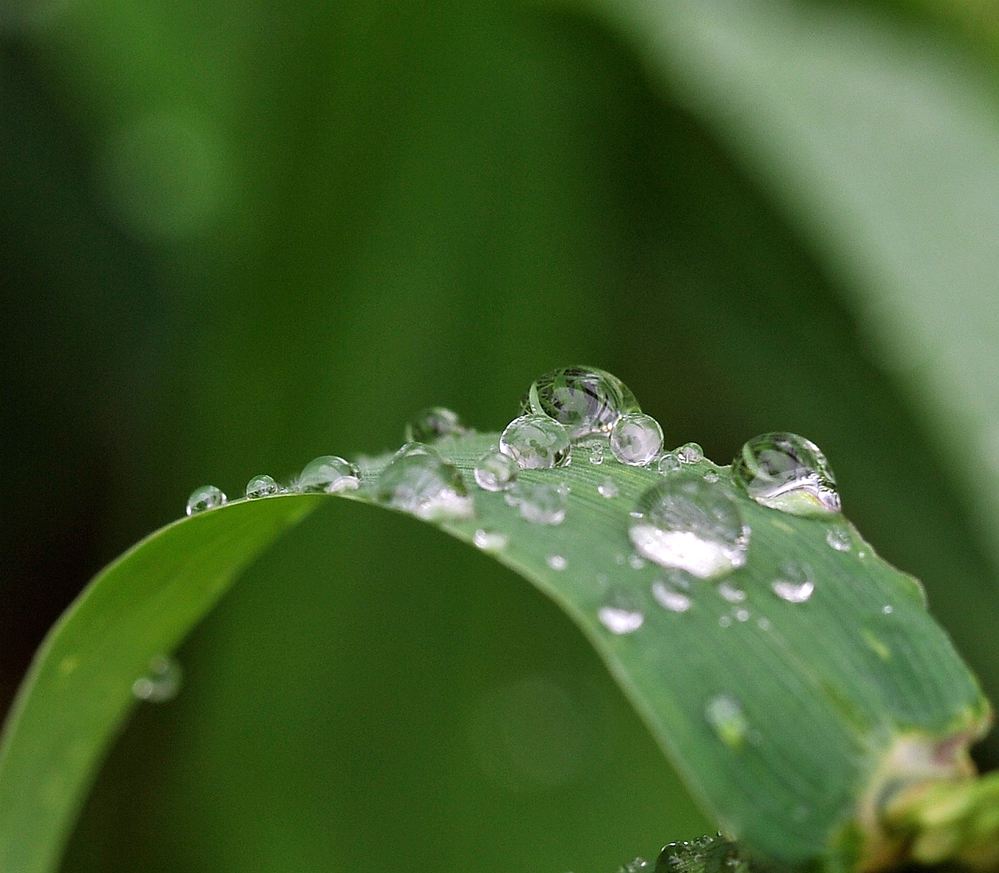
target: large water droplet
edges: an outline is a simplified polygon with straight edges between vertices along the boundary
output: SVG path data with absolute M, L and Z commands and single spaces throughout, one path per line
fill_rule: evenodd
M 639 553 L 662 566 L 682 569 L 700 578 L 714 578 L 723 575 L 745 564 L 750 530 L 744 527 L 736 504 L 723 490 L 708 484 L 697 478 L 670 478 L 655 484 L 641 496 L 630 519 L 629 536 Z
M 605 628 L 616 635 L 626 635 L 638 630 L 643 625 L 645 618 L 644 613 L 631 596 L 624 592 L 616 592 L 611 597 L 598 611 L 598 619 Z
M 518 417 L 509 423 L 500 437 L 499 446 L 501 452 L 514 459 L 521 468 L 530 469 L 539 469 L 563 466 L 570 461 L 570 441 L 565 428 L 558 422 L 548 416 L 530 414 Z
M 217 508 L 225 504 L 227 500 L 226 496 L 218 487 L 211 485 L 204 485 L 194 490 L 189 497 L 186 504 L 186 514 L 190 516 L 198 513 Z
M 336 493 L 349 490 L 356 490 L 360 484 L 360 472 L 354 464 L 338 456 L 326 455 L 315 458 L 304 467 L 297 480 L 297 490 L 306 493 Z
M 457 436 L 467 431 L 456 412 L 443 407 L 430 407 L 422 410 L 415 414 L 405 427 L 405 440 L 411 442 L 431 442 L 445 436 Z
M 627 413 L 619 418 L 612 428 L 609 444 L 614 455 L 622 463 L 634 466 L 646 466 L 659 454 L 663 444 L 663 432 L 658 422 L 652 417 L 643 413 Z
M 477 461 L 474 473 L 475 481 L 482 489 L 493 492 L 506 490 L 511 487 L 516 479 L 519 469 L 517 462 L 512 457 L 497 451 L 490 451 L 484 455 Z
M 725 694 L 720 694 L 711 698 L 705 706 L 705 716 L 709 724 L 724 744 L 734 749 L 740 749 L 745 741 L 748 730 L 748 723 L 739 702 L 732 696 Z
M 146 673 L 134 681 L 132 685 L 132 692 L 135 697 L 141 700 L 156 703 L 168 701 L 175 697 L 179 691 L 182 683 L 182 670 L 177 661 L 167 656 L 158 656 L 151 659 Z
M 608 434 L 616 421 L 625 412 L 640 412 L 640 408 L 632 392 L 616 377 L 606 371 L 590 367 L 568 367 L 554 370 L 538 378 L 532 385 L 524 402 L 522 411 L 550 416 L 564 425 L 573 441 L 593 434 Z
M 777 577 L 771 584 L 772 591 L 781 599 L 791 603 L 802 603 L 808 600 L 814 591 L 815 585 L 811 570 L 808 566 L 797 562 L 786 562 L 780 566 Z
M 565 520 L 568 501 L 568 490 L 562 487 L 547 483 L 535 483 L 517 482 L 506 494 L 507 503 L 518 508 L 521 517 L 534 524 L 559 525 Z
M 283 489 L 281 485 L 274 480 L 271 476 L 264 474 L 253 476 L 248 482 L 245 489 L 245 496 L 249 499 L 256 499 L 281 493 Z
M 467 518 L 474 514 L 474 506 L 458 469 L 434 454 L 411 454 L 395 458 L 382 472 L 375 487 L 375 498 L 390 506 L 428 520 Z
M 732 476 L 746 491 L 751 498 L 762 505 L 797 515 L 817 515 L 840 512 L 841 505 L 833 474 L 824 455 L 816 445 L 803 437 L 790 433 L 770 433 L 755 437 L 744 444 L 741 454 L 733 461 Z

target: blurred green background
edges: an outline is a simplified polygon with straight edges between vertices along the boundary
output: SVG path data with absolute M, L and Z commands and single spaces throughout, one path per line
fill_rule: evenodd
M 0 577 L 0 709 L 7 705 L 42 633 L 97 569 L 145 533 L 178 516 L 192 487 L 212 481 L 234 496 L 257 471 L 287 477 L 317 453 L 369 454 L 397 446 L 408 414 L 428 404 L 448 404 L 481 430 L 502 428 L 535 375 L 560 364 L 593 363 L 622 376 L 676 444 L 695 439 L 720 463 L 758 432 L 787 428 L 813 437 L 833 460 L 849 515 L 886 558 L 926 580 L 932 606 L 995 699 L 999 692 L 994 636 L 999 610 L 998 462 L 999 268 L 999 7 L 993 2 L 652 2 L 527 4 L 342 2 L 338 4 L 4 0 L 0 4 L 0 279 L 4 287 L 4 569 Z M 569 621 L 513 575 L 417 523 L 356 505 L 332 505 L 311 518 L 257 564 L 178 654 L 187 672 L 183 694 L 165 706 L 142 708 L 118 743 L 86 809 L 65 864 L 66 871 L 515 870 L 596 873 L 708 828 Z M 999 763 L 999 742 L 980 747 L 983 766 Z

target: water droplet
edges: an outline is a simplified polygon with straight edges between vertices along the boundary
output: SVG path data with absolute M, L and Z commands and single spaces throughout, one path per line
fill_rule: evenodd
M 639 570 L 646 566 L 645 560 L 640 556 L 634 553 L 628 556 L 628 564 L 632 569 Z
M 593 465 L 601 465 L 604 460 L 606 441 L 601 439 L 585 441 L 576 445 L 587 451 L 589 463 Z
M 517 482 L 507 493 L 506 497 L 509 504 L 517 507 L 521 517 L 534 524 L 560 525 L 566 517 L 568 490 L 546 483 L 533 483 Z
M 225 504 L 227 500 L 226 496 L 218 487 L 211 485 L 204 485 L 194 490 L 188 498 L 186 506 L 186 514 L 189 516 L 219 507 Z
M 702 447 L 698 444 L 694 442 L 688 442 L 676 450 L 676 454 L 680 462 L 684 464 L 693 464 L 698 463 L 704 459 L 704 455 Z
M 844 526 L 834 526 L 829 529 L 826 534 L 826 541 L 829 546 L 835 550 L 842 552 L 849 551 L 852 547 L 852 538 L 849 529 Z
M 376 485 L 375 495 L 378 500 L 390 506 L 428 520 L 467 518 L 474 514 L 474 505 L 468 494 L 460 473 L 456 467 L 433 454 L 412 454 L 394 459 L 382 472 Z
M 616 592 L 598 611 L 598 619 L 605 628 L 616 635 L 625 635 L 636 631 L 643 625 L 645 618 L 644 614 L 631 597 L 623 592 Z
M 633 393 L 615 376 L 597 368 L 579 366 L 556 369 L 541 376 L 533 383 L 523 405 L 523 412 L 550 416 L 565 426 L 572 440 L 578 440 L 593 434 L 608 434 L 619 417 L 627 412 L 641 412 Z
M 603 497 L 609 499 L 616 497 L 619 493 L 619 489 L 615 482 L 610 478 L 606 478 L 602 482 L 598 484 L 597 489 L 598 493 Z
M 770 433 L 755 437 L 744 444 L 741 454 L 733 462 L 732 469 L 733 477 L 746 491 L 751 498 L 762 505 L 796 515 L 816 515 L 840 512 L 841 505 L 833 474 L 823 454 L 816 445 L 803 437 L 790 433 Z
M 886 615 L 890 615 L 894 612 L 894 608 L 890 605 L 885 604 L 882 608 L 882 613 Z
M 721 615 L 718 620 L 718 624 L 723 628 L 729 628 L 732 624 L 732 617 L 729 615 Z
M 132 685 L 132 692 L 135 697 L 141 700 L 155 703 L 168 701 L 175 697 L 180 689 L 182 681 L 182 670 L 177 661 L 167 656 L 157 656 L 152 659 L 145 674 L 134 681 Z
M 270 475 L 262 474 L 253 477 L 249 480 L 246 486 L 245 493 L 246 498 L 251 499 L 256 499 L 281 493 L 283 490 L 282 486 L 278 483 Z
M 688 611 L 692 604 L 690 597 L 677 587 L 671 579 L 663 578 L 655 581 L 651 588 L 652 595 L 658 604 L 670 612 L 681 613 Z
M 506 490 L 511 487 L 516 479 L 519 469 L 517 462 L 512 457 L 497 451 L 490 451 L 481 457 L 476 464 L 474 475 L 475 480 L 481 489 L 494 492 Z
M 802 603 L 806 601 L 812 596 L 815 586 L 811 571 L 806 565 L 795 562 L 787 562 L 780 566 L 777 577 L 771 584 L 771 588 L 778 597 L 790 603 Z
M 745 602 L 747 596 L 746 591 L 733 584 L 729 581 L 725 580 L 718 585 L 717 590 L 720 596 L 728 602 L 733 604 Z
M 418 442 L 423 443 L 432 442 L 442 437 L 461 435 L 467 431 L 456 412 L 443 407 L 430 407 L 422 410 L 415 414 L 405 427 L 405 440 L 409 442 Z
M 760 630 L 767 631 L 771 629 L 771 624 L 769 620 L 765 617 L 760 617 L 757 621 L 757 625 Z
M 705 716 L 709 724 L 725 745 L 733 749 L 740 749 L 744 744 L 748 730 L 748 724 L 740 703 L 730 695 L 720 694 L 711 698 L 705 706 Z
M 711 470 L 707 470 L 702 477 L 705 482 L 712 484 L 719 482 L 719 475 L 717 471 Z
M 734 616 L 738 622 L 747 622 L 750 617 L 750 613 L 748 609 L 744 608 L 739 608 L 734 611 Z
M 652 417 L 643 413 L 629 413 L 621 416 L 614 425 L 610 435 L 609 445 L 614 456 L 622 463 L 634 466 L 647 466 L 661 451 L 663 443 L 663 434 L 659 423 Z
M 568 561 L 563 555 L 557 554 L 551 554 L 546 559 L 546 563 L 551 570 L 562 571 L 566 569 L 568 565 Z
M 745 564 L 750 531 L 744 527 L 737 507 L 732 499 L 722 491 L 711 487 L 699 479 L 681 479 L 669 478 L 654 485 L 641 496 L 636 506 L 636 514 L 630 519 L 629 535 L 639 554 L 663 566 L 682 569 L 700 578 L 716 578 Z
M 566 465 L 570 459 L 570 441 L 565 428 L 558 422 L 548 416 L 531 414 L 521 416 L 510 422 L 504 430 L 500 438 L 499 447 L 502 453 L 514 459 L 521 468 L 530 469 L 551 468 Z
M 658 459 L 657 468 L 660 475 L 668 475 L 675 472 L 681 468 L 681 462 L 677 455 L 673 452 L 666 452 Z
M 297 489 L 304 493 L 336 493 L 349 490 L 356 490 L 360 484 L 360 472 L 354 464 L 338 456 L 324 455 L 311 460 L 303 469 L 297 480 Z
M 494 552 L 502 550 L 508 544 L 508 536 L 502 533 L 490 531 L 483 529 L 477 529 L 473 536 L 473 544 L 478 548 L 487 552 Z
M 618 868 L 617 873 L 651 873 L 652 868 L 648 861 L 640 857 L 636 857 L 631 861 Z
M 439 453 L 432 447 L 421 442 L 415 442 L 409 441 L 404 443 L 394 454 L 392 460 L 409 455 L 433 455 L 439 457 Z

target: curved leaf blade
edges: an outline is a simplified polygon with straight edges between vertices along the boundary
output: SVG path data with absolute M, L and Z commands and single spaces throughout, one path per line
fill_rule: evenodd
M 493 555 L 552 598 L 581 628 L 697 797 L 728 833 L 760 853 L 790 863 L 822 858 L 852 862 L 856 848 L 856 818 L 883 763 L 900 741 L 927 745 L 952 738 L 958 752 L 984 727 L 989 711 L 975 681 L 924 607 L 918 583 L 878 559 L 853 530 L 850 551 L 835 550 L 825 539 L 831 521 L 792 517 L 736 497 L 752 536 L 748 564 L 728 578 L 746 593 L 736 605 L 711 582 L 700 583 L 691 593 L 692 606 L 682 614 L 659 607 L 651 592 L 659 568 L 631 560 L 627 516 L 639 495 L 660 477 L 653 470 L 581 461 L 559 470 L 521 471 L 522 480 L 559 482 L 570 487 L 568 517 L 557 527 L 529 523 L 498 493 L 481 491 L 472 484 L 474 462 L 497 438 L 486 433 L 440 443 L 438 449 L 459 467 L 474 496 L 475 518 L 440 523 L 440 527 L 461 540 L 475 542 L 477 530 L 504 534 L 507 543 Z M 97 578 L 50 635 L 23 690 L 0 756 L 0 858 L 29 873 L 50 871 L 98 760 L 129 709 L 131 682 L 153 655 L 170 649 L 212 604 L 256 552 L 323 498 L 289 496 L 236 504 L 169 526 L 128 553 Z M 791 604 L 775 596 L 770 586 L 779 565 L 790 557 L 811 565 L 817 590 L 807 603 Z M 645 617 L 640 629 L 615 636 L 597 618 L 614 590 L 628 593 Z M 738 742 L 711 727 L 705 711 L 720 696 L 736 702 L 746 726 Z M 728 488 L 728 471 L 706 461 L 686 468 L 688 473 L 714 472 Z M 387 458 L 365 464 L 365 479 L 375 481 Z M 609 477 L 617 495 L 604 497 L 596 487 Z M 553 555 L 566 559 L 564 569 L 554 568 Z M 49 797 L 38 789 L 56 784 Z M 367 501 L 364 490 L 348 496 Z M 67 657 L 80 661 L 67 671 Z

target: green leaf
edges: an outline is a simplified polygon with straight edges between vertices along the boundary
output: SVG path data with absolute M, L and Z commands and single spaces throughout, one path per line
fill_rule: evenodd
M 579 459 L 567 469 L 520 471 L 523 482 L 556 482 L 570 487 L 566 520 L 557 527 L 530 523 L 498 493 L 481 491 L 471 484 L 474 462 L 497 438 L 489 433 L 440 443 L 438 449 L 457 465 L 474 496 L 475 518 L 440 522 L 441 529 L 472 543 L 478 531 L 503 534 L 507 543 L 491 553 L 554 600 L 585 634 L 687 783 L 725 832 L 765 856 L 793 864 L 818 858 L 850 865 L 861 848 L 871 857 L 891 847 L 888 835 L 879 832 L 878 805 L 881 789 L 964 772 L 966 745 L 983 730 L 989 707 L 944 633 L 926 612 L 919 583 L 880 560 L 854 530 L 849 551 L 834 550 L 826 540 L 830 525 L 843 521 L 797 517 L 759 506 L 744 496 L 734 497 L 751 534 L 748 563 L 727 579 L 747 593 L 744 601 L 734 604 L 711 581 L 698 584 L 684 613 L 661 608 L 650 591 L 661 570 L 629 559 L 628 514 L 641 493 L 661 477 L 651 469 L 625 467 L 610 459 L 598 467 Z M 130 686 L 151 658 L 173 648 L 253 557 L 281 531 L 328 497 L 297 495 L 238 503 L 172 524 L 140 544 L 100 574 L 52 632 L 39 654 L 6 729 L 0 760 L 0 867 L 31 873 L 50 871 L 103 753 L 131 707 Z M 771 588 L 779 566 L 791 558 L 811 566 L 817 588 L 808 602 L 793 604 L 776 597 Z M 597 615 L 620 595 L 630 599 L 645 621 L 632 633 L 611 634 Z M 718 474 L 727 490 L 728 470 L 703 461 L 677 475 Z M 365 480 L 374 482 L 387 457 L 365 464 Z M 612 498 L 600 495 L 597 485 L 609 479 L 618 491 Z M 555 554 L 565 559 L 565 569 L 553 568 Z M 365 489 L 348 496 L 370 500 Z

